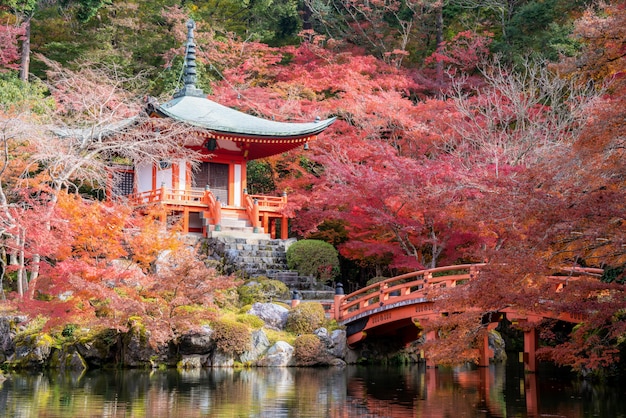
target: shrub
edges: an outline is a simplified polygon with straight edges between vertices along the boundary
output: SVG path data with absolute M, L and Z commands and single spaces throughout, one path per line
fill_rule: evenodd
M 264 278 L 257 278 L 247 282 L 243 285 L 237 288 L 240 303 L 244 305 L 251 304 L 255 302 L 262 302 L 260 303 L 271 302 L 280 299 L 290 300 L 290 293 L 288 288 L 282 281 Z
M 326 281 L 334 279 L 339 273 L 339 262 L 337 250 L 330 244 L 324 241 L 318 240 L 300 240 L 289 246 L 286 255 L 288 267 L 291 269 L 296 270 L 302 275 L 313 276 L 319 280 Z
M 241 313 L 236 316 L 237 322 L 247 325 L 249 328 L 258 329 L 264 327 L 265 323 L 262 319 L 255 315 L 245 313 Z
M 324 351 L 322 342 L 315 334 L 305 334 L 297 337 L 294 343 L 294 349 L 296 364 L 302 366 L 309 366 L 317 364 L 324 356 Z
M 212 338 L 215 342 L 217 349 L 226 354 L 231 354 L 240 355 L 249 349 L 251 336 L 250 329 L 245 324 L 230 320 L 221 319 L 212 324 L 213 332 Z
M 312 333 L 313 331 L 321 326 L 325 319 L 325 312 L 323 307 L 320 303 L 314 302 L 304 302 L 291 309 L 288 314 L 285 329 L 296 334 L 305 334 Z

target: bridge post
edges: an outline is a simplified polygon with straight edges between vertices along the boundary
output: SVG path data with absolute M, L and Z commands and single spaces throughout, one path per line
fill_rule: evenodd
M 333 311 L 334 319 L 338 321 L 340 320 L 341 310 L 340 308 L 341 302 L 345 296 L 343 285 L 341 282 L 337 282 L 339 283 L 336 283 L 334 299 L 333 304 Z
M 523 360 L 526 371 L 534 373 L 537 369 L 536 370 L 537 363 L 536 352 L 538 345 L 537 331 L 535 327 L 524 331 L 524 347 Z
M 490 331 L 496 329 L 500 322 L 493 322 L 488 324 L 483 332 L 481 348 L 480 346 L 479 351 L 480 349 L 479 358 L 479 367 L 488 367 L 490 364 L 490 360 L 494 355 L 493 350 L 489 348 L 489 337 Z
M 302 299 L 302 297 L 299 291 L 297 290 L 293 290 L 292 294 L 291 307 L 293 308 L 299 305 Z
M 425 342 L 426 341 L 431 341 L 436 339 L 437 337 L 437 331 L 433 330 L 426 332 Z M 436 368 L 437 366 L 434 362 L 427 357 L 425 359 L 427 369 L 428 368 Z
M 527 373 L 524 377 L 524 392 L 526 404 L 526 410 L 529 416 L 539 416 L 539 396 L 537 386 L 536 375 L 531 373 Z
M 483 333 L 479 356 L 479 362 L 478 367 L 489 367 L 490 359 L 493 355 L 493 351 L 489 349 L 489 331 L 487 330 Z

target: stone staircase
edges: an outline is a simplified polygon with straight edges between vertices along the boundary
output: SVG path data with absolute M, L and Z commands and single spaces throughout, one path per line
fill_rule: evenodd
M 334 297 L 334 289 L 323 284 L 317 283 L 313 277 L 307 276 L 300 276 L 297 271 L 289 270 L 276 272 L 271 276 L 267 276 L 280 281 L 286 284 L 289 289 L 293 291 L 296 290 L 303 300 L 313 300 L 329 304 L 331 303 Z
M 254 237 L 266 234 L 252 234 L 255 236 L 248 236 L 248 233 L 244 234 L 230 234 L 223 233 L 211 240 L 214 251 L 221 256 L 225 266 L 225 272 L 230 274 L 239 271 L 250 277 L 266 276 L 271 277 L 275 272 L 287 270 L 286 253 L 285 243 L 283 240 L 271 239 L 263 237 Z
M 286 251 L 289 245 L 297 240 L 295 239 L 284 240 L 271 238 L 269 234 L 255 232 L 247 218 L 234 212 L 223 211 L 220 231 L 216 231 L 212 229 L 209 232 L 209 252 L 212 258 L 222 260 L 226 274 L 241 272 L 248 278 L 263 276 L 281 281 L 291 290 L 297 290 L 304 299 L 332 299 L 333 289 L 317 283 L 313 277 L 300 277 L 297 271 L 289 270 L 287 266 Z
M 220 230 L 215 230 L 214 226 L 210 226 L 209 237 L 214 238 L 222 237 L 222 236 L 243 238 L 260 239 L 270 240 L 270 235 L 262 232 L 255 232 L 245 212 L 237 211 L 229 211 L 225 208 L 222 212 Z

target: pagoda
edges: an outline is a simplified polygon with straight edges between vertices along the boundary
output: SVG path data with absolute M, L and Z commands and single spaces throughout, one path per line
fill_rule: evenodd
M 151 117 L 167 118 L 185 127 L 193 141 L 183 138 L 183 146 L 193 148 L 200 156 L 198 165 L 174 155 L 170 161 L 136 165 L 118 177 L 115 189 L 121 194 L 129 195 L 134 205 L 139 207 L 161 204 L 172 219 L 181 219 L 183 232 L 201 232 L 205 237 L 217 236 L 226 232 L 230 225 L 243 224 L 253 233 L 264 233 L 276 239 L 276 223 L 280 221 L 280 239 L 287 239 L 288 219 L 282 210 L 287 201 L 286 195 L 278 196 L 250 195 L 247 191 L 246 165 L 248 161 L 259 159 L 286 152 L 299 147 L 305 147 L 334 122 L 335 118 L 302 123 L 280 122 L 256 117 L 219 104 L 208 99 L 203 91 L 196 86 L 196 47 L 193 34 L 195 23 L 190 20 L 187 24 L 188 31 L 184 75 L 184 86 L 174 94 L 173 99 L 163 104 L 150 103 L 147 110 Z

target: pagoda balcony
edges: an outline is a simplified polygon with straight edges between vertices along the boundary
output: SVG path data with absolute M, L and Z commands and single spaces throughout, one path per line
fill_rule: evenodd
M 199 232 L 190 225 L 190 213 L 198 213 L 203 221 L 202 233 L 206 236 L 212 231 L 221 231 L 223 218 L 235 216 L 240 219 L 246 219 L 254 233 L 266 233 L 275 239 L 276 231 L 276 220 L 281 219 L 281 239 L 287 239 L 288 225 L 288 219 L 282 212 L 287 202 L 287 196 L 250 195 L 243 191 L 243 207 L 224 205 L 209 188 L 173 189 L 162 187 L 158 189 L 139 193 L 129 196 L 129 203 L 138 209 L 159 205 L 165 208 L 168 212 L 182 214 L 183 232 Z

